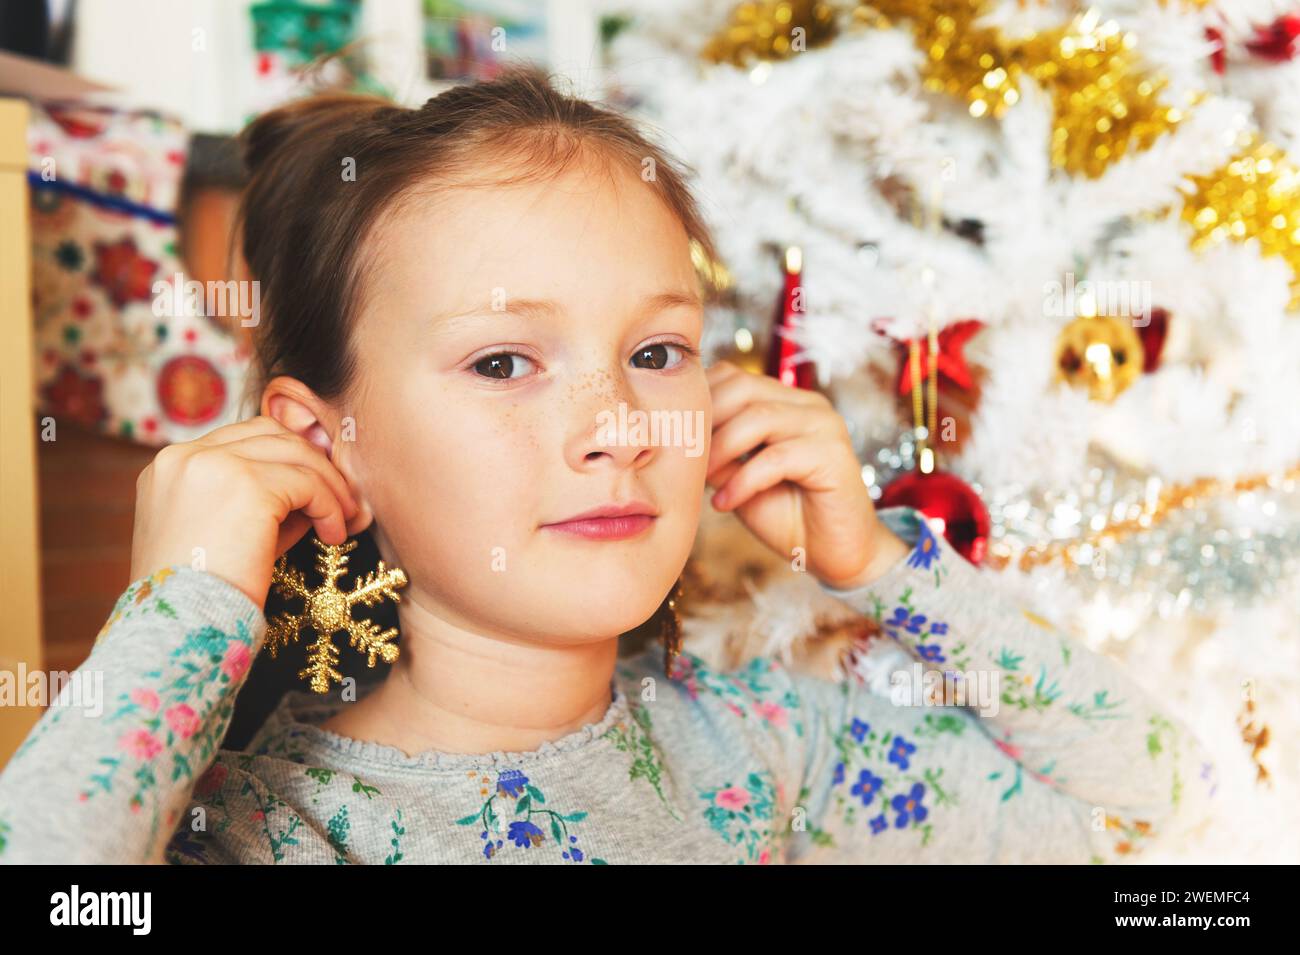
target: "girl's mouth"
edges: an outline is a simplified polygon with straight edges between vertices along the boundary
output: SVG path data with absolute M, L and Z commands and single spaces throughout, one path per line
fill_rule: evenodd
M 644 532 L 652 525 L 656 518 L 646 514 L 633 514 L 623 516 L 586 518 L 551 524 L 544 524 L 543 528 L 569 535 L 594 540 L 620 540 L 634 537 Z

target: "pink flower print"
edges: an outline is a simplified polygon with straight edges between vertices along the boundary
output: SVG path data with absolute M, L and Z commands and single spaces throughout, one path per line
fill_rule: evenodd
M 198 730 L 200 723 L 198 716 L 192 708 L 186 704 L 179 704 L 170 708 L 165 715 L 171 729 L 184 739 L 188 739 Z
M 137 759 L 144 761 L 152 760 L 163 748 L 162 744 L 153 734 L 146 730 L 140 729 L 124 735 L 119 741 L 119 746 L 129 752 Z
M 737 704 L 729 700 L 726 705 L 728 709 L 738 716 L 744 717 L 746 712 Z
M 1021 760 L 1022 751 L 1020 747 L 1003 740 L 994 740 L 995 745 L 1004 753 L 1014 759 Z
M 151 689 L 144 687 L 138 687 L 132 693 L 130 699 L 135 703 L 150 712 L 156 712 L 160 704 L 160 699 L 157 693 Z
M 769 701 L 763 701 L 756 704 L 756 708 L 760 715 L 768 722 L 779 728 L 785 728 L 788 724 L 788 712 L 786 708 L 777 703 Z
M 667 674 L 670 680 L 694 683 L 694 670 L 693 661 L 687 658 L 685 654 L 678 654 L 674 658 Z
M 763 865 L 770 864 L 771 852 L 769 847 L 764 847 L 760 853 L 758 859 L 758 864 Z
M 750 803 L 750 793 L 742 787 L 733 786 L 717 792 L 714 798 L 715 804 L 723 808 L 734 811 L 741 811 Z
M 246 645 L 236 642 L 229 646 L 222 664 L 222 670 L 230 680 L 234 681 L 240 679 L 248 669 L 251 661 L 249 650 Z

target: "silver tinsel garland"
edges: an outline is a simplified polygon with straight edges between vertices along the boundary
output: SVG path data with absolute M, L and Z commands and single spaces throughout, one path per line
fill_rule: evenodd
M 1292 479 L 1254 490 L 1209 498 L 1196 507 L 1172 507 L 1140 530 L 1090 544 L 1108 529 L 1150 513 L 1166 486 L 1161 479 L 1119 465 L 1098 451 L 1089 455 L 1082 482 L 1076 488 L 1036 488 L 1017 484 L 988 489 L 975 480 L 969 483 L 990 510 L 990 554 L 1005 556 L 1007 569 L 1016 567 L 1021 555 L 1075 543 L 1052 563 L 1065 569 L 1070 584 L 1083 599 L 1105 598 L 1111 606 L 1123 606 L 1133 628 L 1151 613 L 1165 619 L 1250 606 L 1292 588 L 1300 576 L 1300 486 Z M 877 448 L 867 456 L 862 475 L 875 500 L 895 477 L 915 467 L 919 433 L 908 428 L 894 445 Z

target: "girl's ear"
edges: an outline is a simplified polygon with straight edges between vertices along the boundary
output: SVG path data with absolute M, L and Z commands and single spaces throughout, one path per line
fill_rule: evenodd
M 278 376 L 266 384 L 261 401 L 261 414 L 272 418 L 289 430 L 305 438 L 332 459 L 332 438 L 326 426 L 329 413 L 327 406 L 306 386 L 296 379 L 285 376 Z
M 274 419 L 287 429 L 303 437 L 320 449 L 346 479 L 360 508 L 359 513 L 347 524 L 348 534 L 355 534 L 369 527 L 373 520 L 373 513 L 353 470 L 357 462 L 345 453 L 335 456 L 334 451 L 336 439 L 343 442 L 341 448 L 345 451 L 351 438 L 342 434 L 345 418 L 342 422 L 328 403 L 323 401 L 308 387 L 298 380 L 287 376 L 277 376 L 267 383 L 261 398 L 261 414 Z

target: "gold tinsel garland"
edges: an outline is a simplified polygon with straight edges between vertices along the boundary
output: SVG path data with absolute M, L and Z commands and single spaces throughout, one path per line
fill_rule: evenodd
M 1251 748 L 1250 757 L 1256 768 L 1256 783 L 1271 785 L 1271 777 L 1266 767 L 1260 759 L 1260 753 L 1269 745 L 1271 732 L 1267 724 L 1262 723 L 1257 719 L 1256 706 L 1253 697 L 1247 696 L 1237 721 L 1243 742 Z
M 972 116 L 1001 118 L 1019 100 L 1021 80 L 1028 76 L 1051 96 L 1054 108 L 1051 153 L 1053 164 L 1073 174 L 1096 178 L 1126 153 L 1144 150 L 1184 119 L 1184 110 L 1160 101 L 1167 81 L 1140 68 L 1135 34 L 1123 31 L 1115 21 L 1101 19 L 1095 8 L 1084 11 L 1063 26 L 1022 37 L 1008 37 L 1000 29 L 975 25 L 991 5 L 984 0 L 874 0 L 862 5 L 884 16 L 883 27 L 892 19 L 908 20 L 919 47 L 928 55 L 924 83 L 927 90 L 947 93 L 965 101 Z
M 1113 522 L 1101 529 L 1076 540 L 1054 542 L 1045 546 L 1027 548 L 1016 557 L 1010 547 L 1002 541 L 990 545 L 986 565 L 1001 570 L 1014 563 L 1016 568 L 1023 571 L 1059 561 L 1078 562 L 1075 558 L 1081 547 L 1095 548 L 1150 530 L 1176 510 L 1195 508 L 1213 498 L 1250 492 L 1264 488 L 1278 488 L 1290 482 L 1300 481 L 1300 463 L 1281 473 L 1264 473 L 1240 477 L 1233 480 L 1203 478 L 1190 482 L 1166 486 L 1152 501 L 1144 504 L 1136 516 Z
M 1300 170 L 1279 147 L 1246 134 L 1242 147 L 1225 166 L 1203 177 L 1187 177 L 1193 188 L 1184 203 L 1181 217 L 1194 229 L 1193 250 L 1231 239 L 1238 241 L 1257 240 L 1263 255 L 1284 257 L 1292 273 L 1291 309 L 1300 308 Z
M 802 36 L 805 50 L 835 39 L 840 9 L 851 10 L 855 25 L 888 28 L 897 20 L 909 23 L 919 48 L 926 52 L 925 88 L 964 99 L 972 116 L 1000 117 L 1018 101 L 1020 81 L 1027 75 L 1049 92 L 1055 105 L 1051 153 L 1055 166 L 1094 178 L 1127 152 L 1144 150 L 1183 119 L 1183 110 L 1160 102 L 1166 81 L 1139 69 L 1135 37 L 1089 9 L 1061 27 L 1023 37 L 1007 37 L 1000 29 L 975 25 L 990 7 L 988 0 L 879 0 L 838 4 L 808 0 L 771 0 L 738 4 L 728 25 L 708 41 L 700 54 L 707 61 L 744 65 L 750 61 L 786 59 L 798 52 L 795 37 Z
M 925 56 L 924 88 L 961 98 L 972 115 L 1000 118 L 1018 101 L 1020 81 L 1028 76 L 1050 94 L 1054 107 L 1051 153 L 1053 163 L 1071 174 L 1097 178 L 1122 156 L 1146 149 L 1185 119 L 1184 109 L 1160 102 L 1167 81 L 1139 66 L 1136 37 L 1089 8 L 1061 27 L 1021 37 L 1009 37 L 996 27 L 976 25 L 991 7 L 991 0 L 747 0 L 733 9 L 730 23 L 707 43 L 701 55 L 708 61 L 744 65 L 752 60 L 787 59 L 797 51 L 793 38 L 802 35 L 808 48 L 829 43 L 838 35 L 841 19 L 857 27 L 891 28 L 906 21 Z M 1283 256 L 1293 274 L 1292 308 L 1300 308 L 1300 172 L 1280 148 L 1251 137 L 1225 166 L 1205 176 L 1189 177 L 1192 188 L 1183 207 L 1183 219 L 1194 229 L 1194 249 L 1230 238 L 1237 241 L 1258 240 L 1263 254 Z M 1185 106 L 1192 107 L 1204 94 L 1195 94 Z M 1202 6 L 1201 0 L 1183 0 L 1189 6 Z
M 706 43 L 701 52 L 702 59 L 715 63 L 728 62 L 742 67 L 752 60 L 775 60 L 786 59 L 804 50 L 827 44 L 838 34 L 834 5 L 824 0 L 747 0 L 733 8 L 728 25 Z

